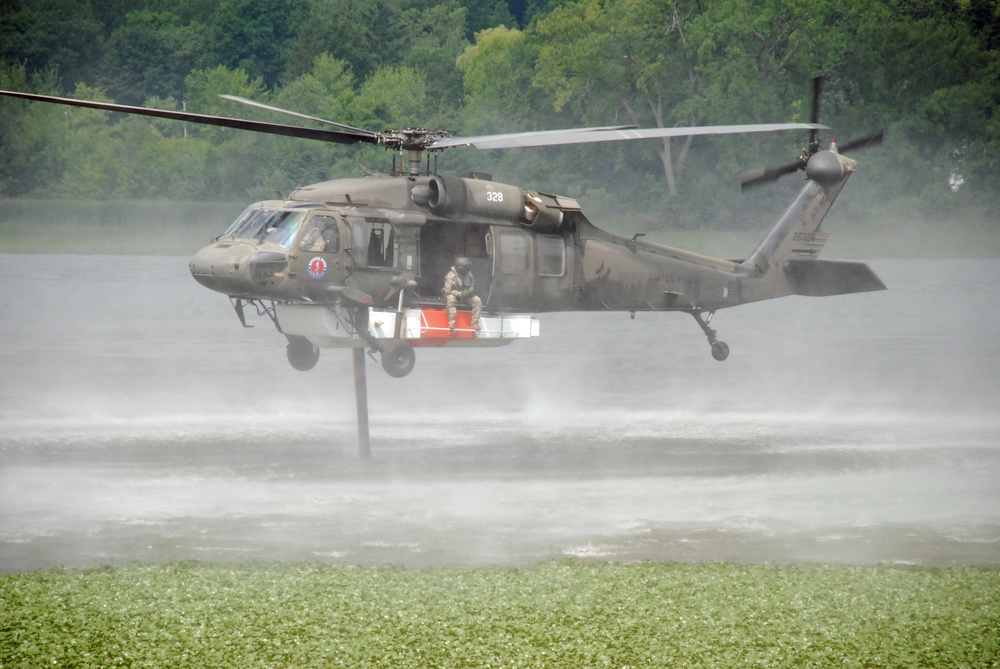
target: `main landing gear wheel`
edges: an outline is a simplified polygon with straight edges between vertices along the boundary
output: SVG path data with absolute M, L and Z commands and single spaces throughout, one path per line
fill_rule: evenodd
M 286 348 L 287 359 L 293 368 L 299 371 L 309 371 L 317 364 L 320 354 L 320 350 L 307 339 L 300 336 L 288 336 L 288 344 Z
M 714 359 L 721 362 L 727 359 L 729 354 L 729 347 L 725 342 L 716 340 L 716 342 L 712 344 L 712 355 Z
M 381 364 L 386 373 L 395 378 L 401 378 L 409 374 L 413 369 L 415 362 L 415 353 L 413 348 L 408 342 L 401 340 L 391 340 L 386 342 L 383 346 L 381 354 Z

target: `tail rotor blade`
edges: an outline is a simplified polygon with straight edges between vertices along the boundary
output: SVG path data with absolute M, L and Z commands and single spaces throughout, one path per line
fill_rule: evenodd
M 884 128 L 879 130 L 866 136 L 855 139 L 842 144 L 837 145 L 838 150 L 843 153 L 858 149 L 865 148 L 871 146 L 877 146 L 882 144 L 884 137 Z
M 810 119 L 812 124 L 818 124 L 820 115 L 820 107 L 824 83 L 824 76 L 820 75 L 813 78 L 813 93 L 811 114 Z M 819 129 L 813 129 L 810 133 L 810 146 L 818 146 L 819 140 Z
M 775 181 L 783 176 L 794 172 L 801 168 L 798 160 L 796 162 L 785 164 L 785 165 L 749 170 L 743 173 L 741 177 L 741 188 L 743 190 Z
M 819 135 L 819 129 L 825 127 L 819 125 L 820 109 L 824 85 L 824 76 L 820 75 L 813 78 L 813 93 L 810 120 L 810 142 L 799 158 L 794 162 L 783 165 L 757 169 L 744 172 L 741 177 L 741 186 L 743 190 L 774 181 L 783 176 L 805 168 L 810 158 L 821 150 Z M 881 144 L 884 137 L 884 130 L 880 129 L 870 134 L 838 145 L 835 149 L 842 153 L 858 149 Z

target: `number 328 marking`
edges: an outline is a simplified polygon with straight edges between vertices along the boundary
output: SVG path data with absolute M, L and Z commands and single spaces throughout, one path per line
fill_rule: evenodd
M 486 198 L 487 202 L 503 202 L 503 193 L 498 191 L 486 191 Z

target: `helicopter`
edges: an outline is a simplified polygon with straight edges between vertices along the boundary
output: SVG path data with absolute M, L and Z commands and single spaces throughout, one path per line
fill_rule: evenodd
M 672 311 L 691 315 L 704 333 L 715 361 L 727 360 L 730 350 L 709 324 L 717 310 L 790 295 L 825 296 L 881 290 L 887 288 L 866 263 L 817 259 L 829 236 L 820 225 L 858 164 L 843 153 L 883 141 L 881 131 L 841 145 L 820 142 L 819 109 L 823 78 L 815 78 L 811 122 L 639 129 L 633 126 L 610 126 L 465 137 L 416 127 L 374 132 L 232 96 L 222 96 L 237 103 L 275 111 L 327 127 L 317 128 L 6 91 L 1 96 L 155 117 L 342 144 L 374 144 L 393 152 L 391 172 L 328 181 L 297 188 L 288 197 L 251 203 L 220 235 L 194 255 L 188 267 L 197 283 L 228 296 L 241 324 L 246 328 L 248 308 L 267 318 L 287 338 L 286 355 L 293 368 L 304 371 L 316 366 L 322 348 L 350 348 L 380 355 L 382 368 L 393 377 L 406 377 L 416 364 L 415 348 L 497 346 L 540 335 L 535 313 L 566 311 Z M 744 189 L 802 170 L 806 181 L 790 205 L 746 259 L 726 260 L 642 240 L 642 232 L 628 238 L 606 232 L 591 222 L 576 199 L 501 183 L 480 172 L 461 176 L 436 172 L 438 152 L 460 146 L 488 150 L 653 138 L 808 130 L 810 142 L 793 162 L 743 175 Z M 441 283 L 457 257 L 466 258 L 485 314 L 473 324 L 469 306 L 458 308 L 451 323 Z

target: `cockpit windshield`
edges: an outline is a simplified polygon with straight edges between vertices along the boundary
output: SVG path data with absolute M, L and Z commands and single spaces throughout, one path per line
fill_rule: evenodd
M 226 230 L 220 237 L 221 238 L 232 236 L 236 234 L 248 221 L 261 211 L 264 203 L 258 202 L 251 205 L 244 210 Z
M 264 223 L 285 203 L 279 200 L 271 200 L 269 201 L 259 201 L 249 205 L 217 239 L 230 238 L 236 238 L 247 239 L 257 237 Z
M 237 237 L 246 239 L 254 237 L 266 220 L 272 216 L 274 210 L 265 208 L 256 210 L 254 214 L 245 221 L 242 227 L 238 229 L 232 234 Z
M 281 211 L 274 215 L 267 223 L 266 227 L 262 232 L 264 241 L 276 243 L 287 248 L 291 245 L 304 219 L 307 212 L 300 210 L 296 211 Z

